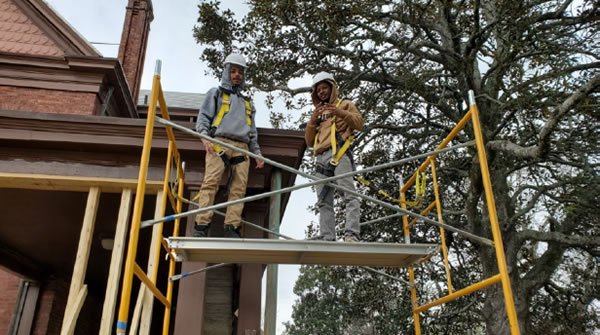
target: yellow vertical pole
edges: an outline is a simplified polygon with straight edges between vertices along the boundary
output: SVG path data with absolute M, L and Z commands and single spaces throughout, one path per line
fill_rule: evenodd
M 178 180 L 178 195 L 176 207 L 176 213 L 182 213 L 183 204 L 182 200 L 184 193 L 185 172 L 178 155 L 176 154 L 177 159 L 176 161 L 178 169 L 178 174 L 177 172 Z M 169 334 L 171 307 L 173 291 L 173 283 L 169 278 L 167 288 L 167 299 L 171 305 L 165 306 L 163 322 L 163 335 L 167 335 Z M 175 273 L 175 259 L 170 256 L 169 267 L 169 272 L 168 276 L 171 278 Z M 179 236 L 180 218 L 176 218 L 174 224 L 173 236 L 175 237 Z
M 515 304 L 507 268 L 501 233 L 498 220 L 495 202 L 493 194 L 487 159 L 478 110 L 475 99 L 474 92 L 470 89 L 469 96 L 470 111 L 472 116 L 477 151 L 488 210 L 489 218 L 498 266 L 501 278 L 506 310 L 512 335 L 519 335 L 520 331 L 517 318 Z
M 438 221 L 442 224 L 444 223 L 443 219 L 441 202 L 441 198 L 440 196 L 436 170 L 435 159 L 431 159 L 430 162 L 431 169 L 433 182 L 433 186 L 435 198 L 435 202 L 437 211 Z M 451 272 L 448 259 L 448 251 L 446 243 L 445 234 L 445 229 L 442 227 L 440 227 L 440 231 L 442 248 L 442 252 L 444 261 L 444 265 L 447 278 L 448 295 L 453 293 L 453 289 L 451 277 Z
M 157 281 L 158 269 L 160 262 L 160 253 L 162 246 L 161 242 L 163 237 L 164 222 L 160 222 L 153 227 L 153 231 L 151 244 L 149 252 L 147 275 L 148 279 L 155 285 Z M 171 174 L 172 166 L 173 153 L 175 145 L 174 141 L 169 141 L 168 146 L 166 162 L 164 174 L 162 196 L 156 204 L 155 217 L 164 217 L 170 190 L 169 179 Z M 144 294 L 140 329 L 139 334 L 148 334 L 150 325 L 152 320 L 152 314 L 154 299 L 155 297 L 150 295 L 152 291 L 148 290 Z M 159 97 L 162 96 L 162 90 L 159 90 Z M 161 110 L 165 108 L 161 104 Z
M 415 277 L 413 265 L 408 268 L 409 272 L 409 279 L 411 286 L 411 297 L 413 308 L 413 315 L 415 331 L 415 335 L 419 335 L 421 334 L 420 323 L 420 313 L 416 311 L 417 306 L 418 307 L 416 287 L 415 286 Z
M 415 335 L 421 335 L 420 324 L 420 316 L 419 312 L 416 312 L 416 308 L 418 307 L 417 294 L 415 283 L 414 267 L 408 267 L 409 275 L 409 281 L 411 285 L 411 296 L 413 315 L 415 330 Z M 407 215 L 403 215 L 403 231 L 406 244 L 410 243 L 410 226 Z M 400 197 L 401 203 L 401 207 L 405 210 L 407 209 L 406 204 L 406 196 L 405 192 L 401 192 Z
M 155 73 L 153 80 L 151 95 L 146 124 L 143 147 L 140 161 L 140 165 L 132 218 L 132 223 L 130 229 L 130 235 L 128 245 L 128 249 L 124 271 L 123 282 L 121 292 L 121 299 L 119 308 L 118 319 L 116 326 L 116 334 L 126 334 L 128 318 L 134 269 L 142 213 L 145 191 L 147 174 L 151 147 L 158 94 L 160 83 L 160 61 L 157 61 Z

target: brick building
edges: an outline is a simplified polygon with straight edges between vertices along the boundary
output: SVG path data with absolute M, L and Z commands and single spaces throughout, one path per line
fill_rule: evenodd
M 60 334 L 79 245 L 83 237 L 82 226 L 92 188 L 97 187 L 100 191 L 85 270 L 86 296 L 76 324 L 74 334 L 93 334 L 99 332 L 111 259 L 110 245 L 103 244 L 114 237 L 121 196 L 124 189 L 135 189 L 147 110 L 146 90 L 140 93 L 140 82 L 150 25 L 154 16 L 151 0 L 128 0 L 118 58 L 105 58 L 42 0 L 0 0 L 0 209 L 0 290 L 0 333 L 17 334 Z M 260 334 L 261 282 L 265 266 L 250 264 L 230 267 L 185 279 L 176 289 L 171 333 L 180 334 Z M 259 128 L 259 139 L 264 156 L 298 168 L 304 149 L 303 135 L 299 132 Z M 143 218 L 151 218 L 162 178 L 166 145 L 164 128 L 156 127 L 148 178 Z M 197 190 L 202 178 L 204 154 L 196 138 L 177 133 L 178 146 L 187 167 L 186 193 L 189 197 Z M 191 129 L 202 94 L 167 92 L 166 98 L 175 119 Z M 261 171 L 251 169 L 248 194 L 256 194 L 270 190 L 273 169 L 267 167 Z M 248 221 L 268 226 L 268 200 L 248 203 L 243 214 Z M 143 267 L 148 254 L 150 232 L 142 230 L 138 260 Z M 150 334 L 160 334 L 162 317 L 155 316 L 147 329 Z M 294 176 L 283 171 L 282 182 L 284 187 L 294 184 Z M 158 287 L 164 286 L 166 265 L 160 263 Z M 261 238 L 265 235 L 257 230 L 245 229 L 244 236 Z M 206 264 L 184 263 L 177 271 L 202 267 Z M 159 303 L 152 312 L 157 316 L 163 312 Z M 283 208 L 288 201 L 284 195 Z

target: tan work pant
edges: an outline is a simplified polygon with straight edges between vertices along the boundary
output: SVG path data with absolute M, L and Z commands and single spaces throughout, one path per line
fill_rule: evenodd
M 215 154 L 211 154 L 207 153 L 205 161 L 205 171 L 202 184 L 199 193 L 199 204 L 200 208 L 207 207 L 213 205 L 218 188 L 226 167 L 222 159 Z M 248 178 L 248 173 L 250 161 L 248 159 L 238 164 L 232 166 L 233 170 L 233 177 L 228 197 L 228 201 L 236 200 L 245 197 Z M 228 206 L 224 223 L 238 227 L 240 226 L 241 215 L 244 207 L 244 203 L 237 204 Z M 197 214 L 195 219 L 196 223 L 206 225 L 210 223 L 213 215 L 213 211 L 208 211 Z M 217 137 L 219 140 L 245 150 L 248 150 L 248 144 L 239 142 L 225 138 Z M 223 147 L 226 155 L 231 158 L 244 155 L 242 153 Z

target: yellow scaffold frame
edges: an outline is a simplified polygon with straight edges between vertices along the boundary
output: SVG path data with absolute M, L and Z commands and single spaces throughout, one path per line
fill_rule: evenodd
M 486 153 L 478 111 L 473 91 L 469 91 L 469 110 L 448 135 L 435 149 L 439 150 L 445 148 L 468 123 L 472 121 L 478 160 L 480 167 L 491 228 L 493 245 L 495 251 L 499 273 L 491 277 L 478 282 L 457 291 L 453 289 L 444 228 L 440 226 L 441 248 L 447 280 L 448 295 L 423 305 L 419 305 L 415 283 L 415 270 L 411 265 L 408 269 L 411 288 L 411 296 L 416 335 L 421 335 L 420 322 L 420 313 L 428 310 L 435 306 L 446 303 L 501 281 L 505 303 L 506 311 L 510 327 L 511 335 L 519 335 L 520 333 L 512 290 L 508 273 L 501 233 L 498 220 L 495 202 L 493 194 Z M 435 200 L 422 211 L 420 215 L 426 215 L 436 207 L 438 221 L 443 224 L 442 209 L 435 161 L 437 153 L 428 157 L 425 161 L 400 189 L 401 207 L 406 210 L 406 193 L 415 182 L 418 174 L 423 172 L 429 168 L 431 170 Z M 410 243 L 410 228 L 417 221 L 417 217 L 410 221 L 406 215 L 403 218 L 403 230 L 406 243 Z
M 121 297 L 116 328 L 116 334 L 126 334 L 127 330 L 133 278 L 134 273 L 142 283 L 165 307 L 163 327 L 163 334 L 167 335 L 169 330 L 173 288 L 173 282 L 169 280 L 167 286 L 167 291 L 164 295 L 156 286 L 158 267 L 163 238 L 163 222 L 154 226 L 151 252 L 154 259 L 154 265 L 150 274 L 144 272 L 135 261 L 137 252 L 142 211 L 144 200 L 146 181 L 157 105 L 159 105 L 162 118 L 170 120 L 168 109 L 160 82 L 160 72 L 161 62 L 157 61 L 150 99 L 142 153 L 130 230 L 130 234 L 121 292 Z M 175 213 L 181 213 L 183 207 L 184 179 L 185 181 L 184 169 L 176 143 L 175 137 L 172 128 L 167 126 L 166 131 L 168 139 L 168 148 L 162 196 L 161 208 L 155 213 L 159 216 L 164 216 L 168 199 Z M 178 187 L 177 192 L 178 197 L 174 197 L 170 189 L 170 179 L 173 162 L 175 162 L 177 183 Z M 175 260 L 169 256 L 169 277 L 173 276 L 175 271 Z M 179 236 L 180 218 L 174 220 L 173 236 Z
M 469 110 L 449 134 L 426 159 L 417 170 L 400 189 L 400 207 L 404 211 L 402 224 L 405 242 L 410 243 L 410 227 L 420 219 L 428 220 L 425 216 L 436 208 L 441 238 L 441 248 L 447 281 L 448 294 L 434 301 L 419 306 L 415 281 L 415 268 L 408 266 L 410 288 L 416 335 L 421 335 L 420 313 L 496 283 L 501 282 L 511 334 L 516 335 L 520 333 L 512 290 L 508 273 L 489 172 L 479 116 L 473 91 L 469 91 Z M 159 291 L 155 284 L 157 275 L 164 221 L 174 221 L 173 237 L 178 237 L 180 218 L 188 215 L 182 212 L 184 187 L 184 168 L 176 145 L 173 128 L 182 128 L 168 121 L 169 117 L 168 109 L 160 82 L 160 61 L 157 62 L 149 104 L 135 200 L 121 292 L 116 334 L 127 334 L 133 277 L 134 273 L 150 291 L 165 307 L 163 327 L 163 334 L 167 335 L 169 330 L 173 285 L 173 281 L 169 280 L 166 295 Z M 444 227 L 455 231 L 460 231 L 443 223 L 441 200 L 435 161 L 439 153 L 444 150 L 469 121 L 472 121 L 474 135 L 492 233 L 492 241 L 481 238 L 488 245 L 492 245 L 495 250 L 499 273 L 465 288 L 455 291 L 452 284 L 451 271 L 444 231 Z M 145 273 L 135 262 L 140 229 L 143 225 L 141 219 L 146 183 L 157 105 L 159 105 L 169 142 L 163 188 L 161 208 L 156 211 L 156 215 L 164 218 L 145 223 L 154 225 L 152 250 L 155 263 L 150 274 Z M 432 172 L 434 201 L 418 214 L 407 211 L 407 192 L 416 181 L 418 175 L 428 169 Z M 170 188 L 170 179 L 173 160 L 176 166 L 177 196 L 173 195 Z M 169 257 L 169 279 L 174 276 L 176 258 L 167 250 Z M 168 198 L 175 214 L 164 217 Z M 467 232 L 461 231 L 469 236 L 479 238 Z M 408 215 L 415 217 L 409 223 Z

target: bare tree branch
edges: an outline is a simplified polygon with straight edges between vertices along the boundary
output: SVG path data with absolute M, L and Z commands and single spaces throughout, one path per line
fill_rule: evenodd
M 579 247 L 600 246 L 600 236 L 567 235 L 567 234 L 559 232 L 546 232 L 534 230 L 525 230 L 517 233 L 518 238 L 523 241 L 527 240 L 541 242 L 551 242 L 560 243 L 564 247 Z
M 547 148 L 549 144 L 550 137 L 564 115 L 568 112 L 583 98 L 600 86 L 600 74 L 593 77 L 586 83 L 569 96 L 562 104 L 555 108 L 553 115 L 549 118 L 539 131 L 537 144 L 532 146 L 524 147 L 507 140 L 495 140 L 487 142 L 487 147 L 492 150 L 504 152 L 519 158 L 526 158 L 530 159 L 539 158 L 547 152 Z

